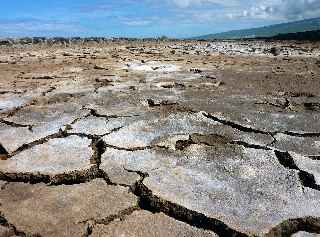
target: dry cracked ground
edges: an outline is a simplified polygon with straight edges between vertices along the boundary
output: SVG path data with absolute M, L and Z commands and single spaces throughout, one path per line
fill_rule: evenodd
M 106 42 L 66 45 L 22 45 L 2 46 L 0 56 L 0 237 L 56 237 L 96 237 L 100 236 L 131 237 L 229 236 L 234 237 L 263 236 L 269 237 L 292 236 L 297 237 L 320 236 L 320 45 L 316 43 L 272 42 L 202 42 L 110 41 Z

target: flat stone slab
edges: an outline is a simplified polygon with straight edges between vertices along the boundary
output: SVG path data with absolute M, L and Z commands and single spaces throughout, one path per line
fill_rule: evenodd
M 272 146 L 269 147 L 282 151 L 288 151 L 305 155 L 306 156 L 315 156 L 320 155 L 320 136 L 316 137 L 306 137 L 292 136 L 280 133 L 279 133 L 274 136 L 276 141 Z
M 13 116 L 6 118 L 6 121 L 20 125 L 24 126 L 26 127 L 16 126 L 10 126 L 6 124 L 0 123 L 0 142 L 7 151 L 8 153 L 12 153 L 22 146 L 56 133 L 63 129 L 65 125 L 70 124 L 75 120 L 85 115 L 89 111 L 83 110 L 82 111 L 80 106 L 75 104 L 57 104 L 46 106 L 30 106 L 22 109 Z M 32 129 L 30 129 L 26 126 L 32 126 Z
M 51 105 L 49 100 L 49 104 L 41 105 L 33 105 L 23 108 L 17 112 L 13 115 L 7 118 L 7 120 L 15 123 L 20 124 L 31 125 L 38 126 L 50 123 L 53 128 L 58 123 L 62 128 L 62 125 L 66 124 L 87 113 L 89 111 L 81 110 L 81 105 L 74 103 L 52 103 Z
M 27 101 L 27 100 L 22 99 L 15 95 L 11 95 L 10 97 L 8 96 L 1 96 L 0 111 L 3 112 L 1 111 L 5 112 L 11 109 L 13 109 L 20 106 L 24 105 Z
M 134 211 L 130 216 L 126 217 L 122 220 L 112 222 L 108 225 L 97 225 L 93 230 L 92 237 L 96 237 L 107 236 L 111 237 L 128 236 L 132 236 L 165 237 L 179 237 L 183 236 L 194 237 L 218 237 L 215 233 L 192 227 L 182 222 L 176 221 L 176 220 L 165 215 L 160 213 L 155 214 L 145 211 Z
M 265 145 L 272 143 L 273 139 L 271 136 L 263 134 L 241 132 L 238 130 L 224 125 L 207 118 L 200 112 L 198 113 L 180 113 L 172 114 L 167 117 L 162 119 L 146 120 L 141 120 L 131 124 L 123 128 L 118 131 L 104 137 L 103 138 L 104 142 L 110 145 L 122 148 L 133 149 L 146 147 L 154 145 L 162 145 L 164 140 L 171 140 L 170 137 L 177 135 L 203 134 L 208 135 L 212 134 L 224 137 L 229 141 L 241 141 L 252 144 L 261 145 Z
M 101 136 L 112 132 L 115 130 L 122 128 L 139 119 L 138 116 L 128 117 L 111 118 L 103 117 L 90 116 L 85 118 L 84 118 L 69 126 L 72 128 L 67 131 L 70 133 L 74 133 Z
M 99 118 L 92 116 L 85 118 L 78 121 L 74 124 L 70 125 L 72 129 L 69 130 L 69 132 L 74 133 L 78 133 L 96 135 L 103 135 L 110 132 L 113 128 L 108 128 L 107 123 L 107 119 L 105 118 Z
M 320 133 L 320 122 L 318 113 L 277 113 L 250 111 L 243 112 L 239 111 L 234 111 L 233 113 L 227 112 L 214 113 L 213 115 L 223 120 L 230 121 L 234 123 L 239 124 L 243 126 L 267 132 L 292 132 L 300 134 L 315 133 Z
M 76 171 L 86 171 L 92 167 L 90 160 L 93 154 L 93 151 L 91 147 L 91 140 L 75 136 L 68 136 L 70 137 L 51 139 L 48 142 L 34 146 L 29 149 L 25 150 L 10 158 L 9 159 L 0 161 L 0 174 L 9 174 L 18 176 L 23 174 L 40 175 L 47 175 L 53 177 L 65 174 L 69 174 Z
M 30 96 L 24 96 L 13 94 L 7 94 L 3 95 L 0 95 L 0 114 L 4 112 L 7 112 L 16 108 L 23 106 L 32 101 L 32 97 Z
M 153 168 L 158 168 L 157 163 L 157 159 L 153 159 L 155 154 L 148 151 L 139 151 L 133 152 L 115 149 L 111 148 L 107 148 L 106 152 L 102 155 L 101 160 L 100 169 L 107 173 L 112 182 L 120 184 L 132 185 L 138 181 L 141 177 L 135 172 L 129 172 L 136 170 L 142 171 L 146 171 Z M 148 165 L 145 163 L 149 161 Z
M 107 185 L 103 180 L 99 179 L 87 183 L 74 185 L 48 186 L 41 184 L 32 185 L 21 183 L 12 183 L 7 186 L 5 190 L 0 191 L 0 212 L 6 219 L 10 223 L 15 226 L 18 231 L 22 231 L 29 236 L 37 234 L 41 236 L 54 237 L 58 236 L 65 237 L 77 237 L 86 235 L 88 230 L 87 221 L 103 219 L 109 216 L 118 214 L 120 211 L 134 207 L 137 203 L 137 199 L 134 195 L 129 193 L 127 188 Z
M 298 171 L 285 168 L 281 165 L 273 152 L 269 151 L 246 148 L 241 146 L 216 143 L 209 146 L 194 144 L 181 151 L 160 150 L 118 151 L 114 149 L 108 149 L 102 157 L 102 167 L 107 167 L 106 171 L 113 170 L 132 170 L 146 172 L 150 175 L 144 180 L 144 184 L 157 196 L 163 199 L 182 206 L 205 215 L 222 221 L 232 228 L 246 234 L 262 236 L 268 233 L 272 228 L 289 219 L 320 215 L 320 206 L 319 191 L 303 187 L 298 176 Z M 124 172 L 118 174 L 113 173 L 114 179 L 123 180 L 130 184 L 129 176 L 124 176 Z M 131 176 L 131 183 L 135 182 L 137 177 Z

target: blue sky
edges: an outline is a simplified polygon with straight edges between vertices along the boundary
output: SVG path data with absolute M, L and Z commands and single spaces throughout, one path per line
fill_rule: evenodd
M 187 37 L 236 29 L 256 27 L 271 24 L 316 17 L 320 17 L 320 0 L 192 0 L 6 0 L 1 2 L 0 15 L 0 37 L 43 36 L 95 36 L 118 37 L 122 36 L 131 37 L 153 37 L 165 35 L 172 37 Z

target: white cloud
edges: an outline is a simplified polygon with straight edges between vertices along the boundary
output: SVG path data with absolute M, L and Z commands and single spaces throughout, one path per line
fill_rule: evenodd
M 277 19 L 296 20 L 304 18 L 319 17 L 320 15 L 320 0 L 282 0 L 280 1 L 261 1 L 257 4 L 248 9 L 244 10 L 242 15 L 243 17 L 260 18 L 265 18 L 269 19 L 272 18 Z
M 284 20 L 297 20 L 305 18 L 320 17 L 320 0 L 243 0 L 227 0 L 223 1 L 213 0 L 166 0 L 182 11 L 188 12 L 186 9 L 193 10 L 193 14 L 191 16 L 194 20 L 205 21 L 211 21 L 218 17 L 220 18 L 231 19 L 241 18 L 246 19 L 263 19 L 283 21 Z M 206 8 L 204 9 L 195 8 L 202 5 L 206 4 Z
M 209 4 L 217 4 L 225 6 L 233 6 L 239 2 L 240 1 L 234 0 L 228 0 L 223 2 L 220 0 L 169 0 L 167 1 L 171 2 L 177 6 L 183 8 L 191 7 L 196 5 Z

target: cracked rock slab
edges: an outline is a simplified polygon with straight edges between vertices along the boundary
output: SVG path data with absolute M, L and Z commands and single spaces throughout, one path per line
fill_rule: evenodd
M 8 117 L 8 121 L 14 122 L 20 124 L 24 124 L 38 126 L 45 124 L 52 123 L 52 125 L 59 123 L 66 124 L 75 119 L 86 113 L 88 111 L 81 110 L 81 105 L 74 103 L 54 103 L 46 105 L 32 105 L 24 108 L 20 110 L 12 116 Z
M 3 146 L 10 154 L 25 144 L 28 144 L 32 142 L 56 133 L 66 125 L 72 123 L 76 119 L 85 115 L 86 111 L 80 109 L 80 106 L 73 104 L 55 104 L 48 106 L 30 106 L 19 111 L 13 116 L 7 118 L 7 121 L 23 125 L 23 126 L 32 125 L 32 131 L 27 127 L 19 127 L 11 126 L 4 124 L 0 123 L 0 140 Z
M 295 163 L 299 169 L 305 171 L 314 176 L 315 183 L 318 185 L 320 185 L 320 160 L 313 160 L 309 158 L 296 153 L 290 153 Z
M 135 121 L 138 120 L 137 116 L 129 117 L 131 116 L 125 117 L 120 117 L 114 116 L 110 118 L 107 117 L 109 116 L 100 115 L 98 116 L 90 116 L 86 118 L 81 119 L 75 123 L 71 125 L 71 129 L 67 131 L 70 133 L 74 133 L 85 134 L 101 136 L 110 133 Z
M 10 94 L 8 95 L 1 95 L 0 98 L 0 112 L 6 112 L 14 109 L 25 105 L 31 101 L 33 99 L 28 97 L 22 97 L 14 94 Z
M 262 131 L 269 132 L 292 132 L 300 134 L 315 133 L 320 133 L 320 122 L 318 113 L 271 113 L 252 111 L 248 111 L 244 112 L 235 110 L 232 112 L 224 112 L 214 113 L 213 115 L 222 120 L 229 121 L 242 126 L 251 128 Z
M 11 224 L 15 226 L 17 230 L 22 231 L 30 235 L 37 235 L 51 237 L 61 236 L 62 237 L 75 237 L 84 236 L 87 232 L 86 221 L 97 219 L 102 219 L 108 216 L 117 214 L 121 210 L 135 206 L 137 202 L 137 198 L 128 192 L 128 189 L 121 187 L 108 185 L 102 180 L 98 179 L 87 183 L 68 186 L 63 185 L 59 186 L 47 186 L 43 184 L 30 185 L 22 183 L 12 183 L 7 186 L 6 190 L 0 191 L 0 211 Z
M 64 138 L 60 138 L 50 139 L 47 143 L 36 145 L 28 149 L 23 151 L 12 157 L 6 160 L 0 161 L 0 174 L 4 175 L 9 174 L 17 177 L 21 174 L 40 175 L 47 175 L 53 177 L 78 171 L 85 171 L 91 168 L 90 160 L 93 154 L 93 150 L 90 148 L 91 142 L 89 139 L 76 136 L 71 136 Z
M 230 227 L 240 232 L 250 235 L 264 236 L 275 226 L 288 219 L 309 216 L 320 216 L 320 206 L 319 191 L 302 187 L 297 171 L 284 168 L 279 162 L 272 151 L 245 148 L 241 146 L 216 143 L 210 146 L 193 144 L 181 151 L 159 150 L 121 151 L 107 149 L 106 153 L 102 157 L 102 163 L 111 170 L 113 166 L 119 168 L 124 167 L 129 170 L 146 172 L 150 175 L 143 181 L 144 185 L 158 197 L 171 203 L 185 207 L 189 210 L 204 214 L 208 217 L 220 220 Z
M 102 155 L 101 160 L 100 169 L 107 173 L 112 182 L 117 183 L 128 185 L 132 185 L 140 179 L 140 176 L 135 172 L 129 172 L 135 170 L 145 171 L 153 168 L 157 168 L 157 160 L 152 158 L 154 158 L 153 153 L 146 150 L 143 150 L 135 152 L 114 149 L 112 148 L 107 148 L 105 153 Z M 151 162 L 146 165 L 145 163 L 149 161 Z
M 107 225 L 98 225 L 95 227 L 91 236 L 94 237 L 118 237 L 120 236 L 133 237 L 143 236 L 154 237 L 218 237 L 215 233 L 192 227 L 182 222 L 176 220 L 165 215 L 161 213 L 153 214 L 149 212 L 145 211 L 136 211 L 123 220 L 115 221 Z
M 69 130 L 69 132 L 74 133 L 78 133 L 96 135 L 103 135 L 110 132 L 113 128 L 108 128 L 107 126 L 107 122 L 106 118 L 99 118 L 92 116 L 85 118 L 78 121 L 74 124 L 71 125 L 72 130 Z
M 31 131 L 26 127 L 14 127 L 4 124 L 0 123 L 0 139 L 3 147 L 8 153 L 12 153 L 24 144 L 27 143 L 32 142 L 32 141 L 37 139 Z
M 9 45 L 2 45 L 0 53 L 0 139 L 0 235 L 15 235 L 26 237 L 38 234 L 42 236 L 74 236 L 87 237 L 91 235 L 164 236 L 206 236 L 208 230 L 222 237 L 275 236 L 288 237 L 297 231 L 319 232 L 320 220 L 319 194 L 320 124 L 319 43 L 257 41 L 203 42 L 193 41 L 104 39 L 100 38 L 78 39 L 35 39 L 10 39 Z M 281 57 L 270 57 L 273 48 L 281 52 Z
M 169 115 L 166 119 L 141 120 L 133 123 L 128 126 L 123 128 L 118 131 L 106 136 L 103 138 L 104 142 L 110 145 L 122 148 L 130 149 L 141 148 L 156 145 L 162 145 L 166 142 L 166 146 L 170 147 L 169 143 L 175 140 L 169 137 L 177 135 L 190 135 L 194 133 L 205 134 L 215 134 L 223 136 L 228 140 L 233 141 L 241 140 L 251 144 L 266 145 L 273 141 L 272 137 L 264 134 L 248 133 L 241 132 L 235 129 L 226 126 L 220 123 L 211 120 L 207 118 L 201 113 L 178 113 Z
M 276 142 L 271 146 L 278 150 L 284 151 L 288 151 L 305 155 L 306 156 L 316 156 L 320 154 L 320 136 L 316 137 L 306 137 L 292 136 L 280 133 L 278 133 L 275 137 Z

